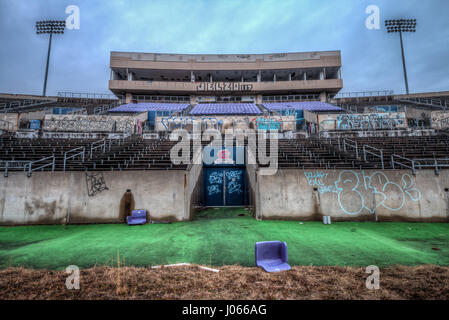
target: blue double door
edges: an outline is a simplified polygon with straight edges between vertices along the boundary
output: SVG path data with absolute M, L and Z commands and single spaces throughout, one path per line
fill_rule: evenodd
M 245 202 L 246 183 L 244 168 L 222 167 L 224 168 L 211 167 L 213 168 L 204 168 L 203 176 L 204 178 L 204 191 L 203 189 L 204 202 L 206 206 L 243 206 Z

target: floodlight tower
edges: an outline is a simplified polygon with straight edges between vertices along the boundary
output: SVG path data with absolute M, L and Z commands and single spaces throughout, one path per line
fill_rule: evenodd
M 385 20 L 385 24 L 388 33 L 399 33 L 400 37 L 402 56 L 403 67 L 406 90 L 406 93 L 409 94 L 409 90 L 407 74 L 406 67 L 405 59 L 403 42 L 402 35 L 403 32 L 416 32 L 417 19 L 396 19 L 392 20 Z
M 36 22 L 36 34 L 50 34 L 46 66 L 45 76 L 42 96 L 46 96 L 46 91 L 48 72 L 50 55 L 52 39 L 52 34 L 63 34 L 66 22 L 62 20 L 45 20 Z

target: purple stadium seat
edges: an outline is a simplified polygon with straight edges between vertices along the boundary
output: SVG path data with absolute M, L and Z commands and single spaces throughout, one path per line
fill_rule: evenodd
M 127 219 L 127 224 L 130 225 L 136 225 L 145 224 L 147 221 L 146 214 L 146 210 L 133 210 L 132 212 L 132 216 L 128 216 Z
M 195 106 L 190 112 L 191 115 L 218 115 L 223 114 L 227 115 L 232 114 L 240 115 L 251 114 L 261 114 L 260 110 L 255 104 L 251 103 L 202 103 Z
M 175 103 L 131 103 L 122 105 L 109 110 L 109 112 L 128 112 L 135 113 L 139 112 L 156 111 L 167 111 L 174 112 L 181 111 L 189 107 L 189 104 Z
M 292 269 L 287 263 L 288 259 L 287 246 L 286 242 L 274 241 L 267 241 L 265 242 L 256 242 L 255 249 L 255 255 L 256 265 L 263 268 L 266 272 L 278 272 Z
M 327 103 L 315 101 L 309 102 L 293 102 L 271 103 L 263 103 L 263 106 L 270 111 L 298 110 L 305 110 L 313 112 L 336 111 L 342 111 L 343 109 L 334 105 Z

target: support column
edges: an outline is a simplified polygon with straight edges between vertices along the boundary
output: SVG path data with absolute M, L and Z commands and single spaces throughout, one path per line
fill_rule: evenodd
M 257 82 L 261 82 L 261 72 L 259 69 L 257 76 Z
M 327 102 L 327 97 L 326 92 L 321 92 L 320 95 L 320 101 L 323 102 Z
M 195 76 L 193 71 L 191 71 L 191 77 L 190 75 L 191 81 L 191 82 L 195 82 Z
M 125 96 L 125 102 L 126 104 L 131 103 L 132 99 L 132 94 L 130 93 L 126 93 Z
M 134 79 L 134 73 L 129 71 L 127 68 L 127 80 L 129 81 L 133 81 Z
M 291 73 L 289 73 L 289 77 L 288 78 L 290 82 L 292 79 Z
M 305 71 L 303 75 L 303 80 L 306 81 L 307 79 L 307 75 Z

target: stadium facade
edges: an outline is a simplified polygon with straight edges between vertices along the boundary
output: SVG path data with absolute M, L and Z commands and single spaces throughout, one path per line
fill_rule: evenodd
M 127 104 L 134 99 L 144 101 L 146 96 L 179 96 L 179 100 L 184 100 L 180 97 L 188 97 L 191 104 L 206 102 L 250 102 L 259 104 L 263 102 L 265 97 L 272 95 L 316 94 L 323 103 L 328 95 L 333 96 L 343 88 L 343 82 L 341 76 L 341 51 L 263 54 L 229 54 L 225 55 L 211 54 L 171 54 L 120 52 L 111 52 L 110 59 L 111 77 L 109 83 L 109 89 L 118 96 L 125 96 Z

